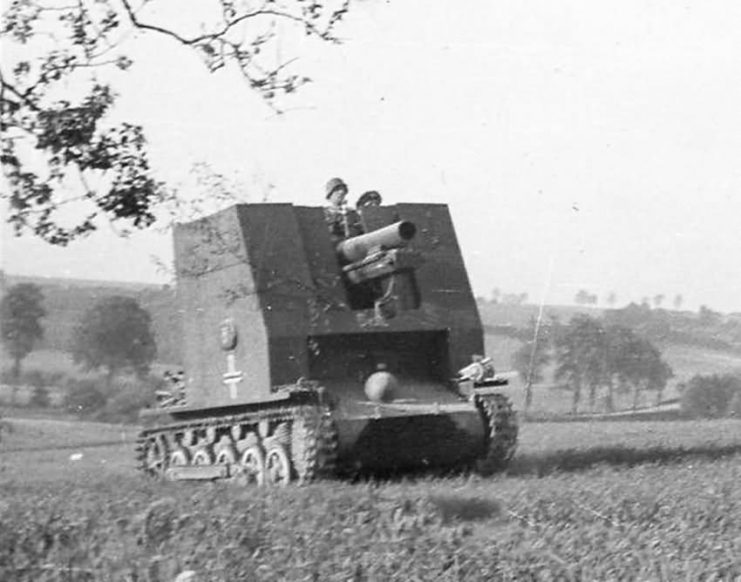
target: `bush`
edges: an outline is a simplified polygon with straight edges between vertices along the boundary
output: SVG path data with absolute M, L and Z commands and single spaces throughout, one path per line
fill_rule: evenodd
M 32 386 L 33 390 L 29 403 L 30 406 L 45 408 L 50 406 L 50 394 L 49 387 L 58 385 L 62 379 L 62 374 L 58 372 L 52 373 L 45 373 L 39 370 L 29 370 L 24 376 L 26 384 Z
M 67 384 L 67 394 L 65 398 L 65 407 L 71 412 L 83 415 L 89 415 L 101 409 L 106 405 L 107 399 L 106 395 L 99 387 L 101 381 L 93 379 L 84 379 L 80 380 L 70 380 Z
M 141 378 L 135 375 L 115 377 L 107 386 L 105 381 L 101 379 L 93 379 L 71 380 L 67 383 L 67 394 L 65 400 L 65 407 L 71 412 L 86 417 L 105 422 L 137 422 L 140 409 L 152 406 L 155 401 L 155 391 L 162 387 L 163 380 L 151 375 Z
M 0 375 L 0 384 L 6 384 L 12 388 L 11 404 L 15 406 L 28 406 L 45 408 L 52 405 L 50 388 L 61 385 L 65 375 L 59 372 L 48 372 L 37 369 L 23 370 L 19 378 L 15 378 L 10 371 L 3 371 Z
M 50 399 L 50 395 L 49 391 L 47 387 L 42 385 L 43 386 L 34 386 L 32 395 L 28 405 L 40 408 L 45 408 L 49 407 L 51 403 Z
M 718 418 L 730 413 L 730 404 L 735 395 L 741 391 L 741 379 L 732 375 L 719 375 L 703 376 L 697 375 L 690 380 L 682 392 L 680 404 L 682 416 L 689 418 Z
M 105 406 L 96 413 L 96 419 L 111 422 L 137 422 L 139 411 L 143 408 L 150 407 L 155 401 L 155 391 L 160 388 L 161 381 L 151 375 L 143 378 L 129 377 L 117 378 L 111 385 Z

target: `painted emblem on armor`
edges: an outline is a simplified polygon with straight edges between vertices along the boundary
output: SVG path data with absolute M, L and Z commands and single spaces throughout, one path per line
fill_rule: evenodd
M 223 383 L 228 386 L 231 399 L 236 399 L 237 395 L 237 385 L 241 382 L 244 377 L 244 373 L 236 368 L 236 361 L 234 352 L 227 354 L 227 371 L 223 375 Z
M 220 325 L 220 342 L 223 350 L 228 351 L 235 349 L 238 337 L 236 327 L 233 320 L 230 318 L 226 318 Z

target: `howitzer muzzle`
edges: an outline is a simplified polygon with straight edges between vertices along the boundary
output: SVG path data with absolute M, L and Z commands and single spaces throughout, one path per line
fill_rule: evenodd
M 349 262 L 354 262 L 362 260 L 372 251 L 385 249 L 398 248 L 406 245 L 416 234 L 416 226 L 411 221 L 400 221 L 377 230 L 341 241 L 337 246 L 337 251 L 341 258 Z

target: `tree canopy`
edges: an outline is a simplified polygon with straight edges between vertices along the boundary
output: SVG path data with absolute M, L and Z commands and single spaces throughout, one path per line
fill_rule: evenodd
M 149 313 L 139 305 L 134 298 L 120 296 L 111 296 L 101 300 L 86 312 L 75 331 L 72 348 L 73 361 L 90 370 L 106 368 L 110 381 L 116 373 L 128 368 L 140 374 L 145 374 L 156 356 L 156 345 L 151 329 L 151 318 Z
M 13 0 L 7 4 L 0 29 L 4 58 L 0 68 L 0 160 L 8 185 L 0 194 L 9 206 L 8 220 L 18 234 L 30 232 L 53 244 L 63 245 L 96 229 L 102 217 L 127 228 L 146 228 L 156 220 L 156 207 L 171 195 L 150 167 L 145 131 L 134 119 L 114 124 L 111 119 L 118 93 L 107 79 L 111 70 L 128 70 L 133 64 L 131 47 L 143 35 L 156 35 L 198 54 L 211 73 L 232 65 L 240 72 L 250 87 L 277 109 L 279 97 L 295 91 L 310 80 L 296 71 L 294 59 L 279 63 L 268 49 L 290 29 L 323 42 L 339 43 L 334 29 L 349 9 L 349 0 L 215 0 L 209 4 L 194 3 L 183 9 L 177 25 L 159 12 L 164 0 L 142 0 L 135 5 L 131 0 L 79 0 L 65 4 L 51 0 Z M 75 212 L 60 212 L 74 204 Z
M 737 376 L 731 374 L 719 375 L 694 375 L 686 384 L 681 386 L 681 411 L 683 416 L 691 418 L 717 418 L 734 413 L 741 402 L 741 379 Z
M 12 286 L 0 301 L 0 331 L 3 345 L 8 353 L 14 360 L 13 375 L 16 379 L 20 376 L 22 360 L 32 352 L 36 342 L 43 337 L 43 330 L 40 320 L 45 316 L 46 312 L 43 306 L 43 293 L 37 285 L 29 283 L 23 283 Z
M 609 412 L 613 408 L 614 388 L 633 389 L 633 407 L 637 407 L 640 391 L 651 390 L 661 393 L 672 375 L 672 370 L 663 359 L 659 350 L 647 340 L 636 335 L 631 329 L 616 325 L 604 325 L 601 320 L 584 315 L 577 315 L 567 325 L 559 327 L 555 335 L 555 347 L 557 366 L 555 376 L 566 383 L 573 392 L 572 412 L 576 413 L 584 390 L 588 388 L 589 406 L 594 410 L 598 395 L 603 391 L 605 407 Z

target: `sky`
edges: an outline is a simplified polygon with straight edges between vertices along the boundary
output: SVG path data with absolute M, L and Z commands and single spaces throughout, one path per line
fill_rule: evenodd
M 618 2 L 587 0 L 544 0 L 441 2 L 365 0 L 357 3 L 339 31 L 343 45 L 320 47 L 288 39 L 275 50 L 289 56 L 300 50 L 299 69 L 314 79 L 287 106 L 287 113 L 277 116 L 231 71 L 210 75 L 194 55 L 169 42 L 144 36 L 131 40 L 136 66 L 116 82 L 121 97 L 116 115 L 144 124 L 151 146 L 153 166 L 167 183 L 193 193 L 192 165 L 204 161 L 239 187 L 241 200 L 322 205 L 324 183 L 338 175 L 350 185 L 350 201 L 367 189 L 379 190 L 387 202 L 432 202 L 449 204 L 475 294 L 487 297 L 495 287 L 506 293 L 528 292 L 531 302 L 570 303 L 580 288 L 599 295 L 601 302 L 614 291 L 619 305 L 662 294 L 668 307 L 677 293 L 691 310 L 702 304 L 721 311 L 741 311 L 740 217 L 741 207 L 741 4 L 730 1 L 629 0 Z M 171 244 L 167 232 L 148 232 L 122 239 L 106 224 L 99 233 L 62 250 L 28 237 L 16 238 L 4 227 L 0 255 L 3 270 L 15 274 L 170 283 Z

